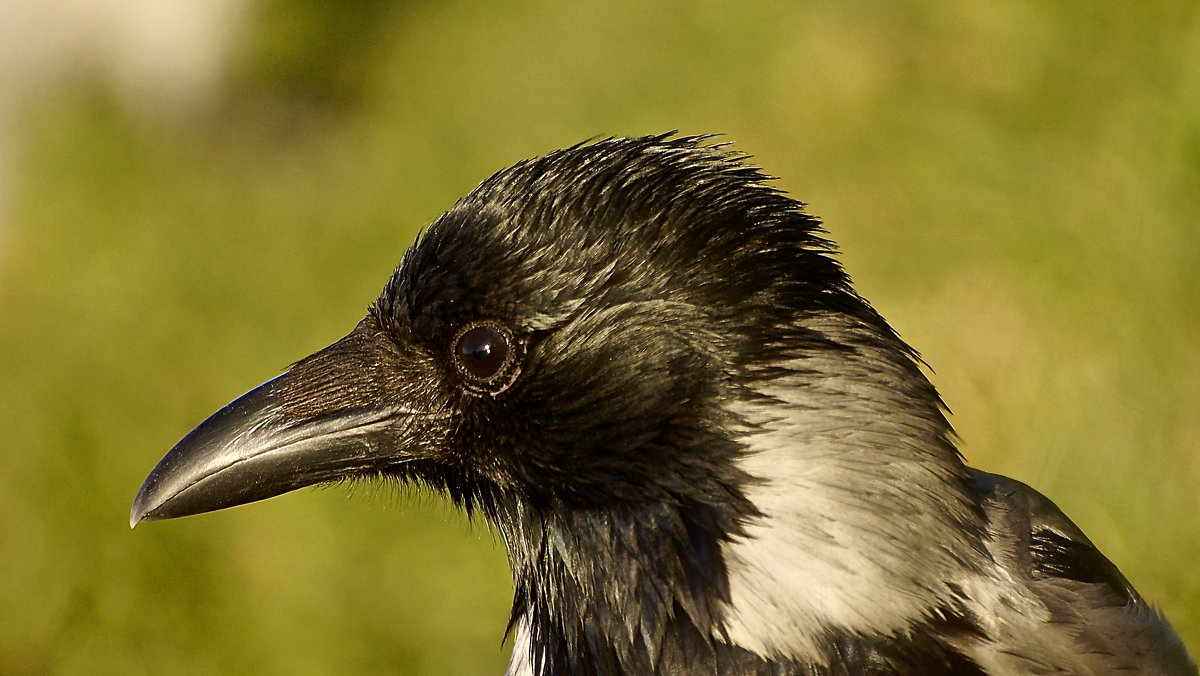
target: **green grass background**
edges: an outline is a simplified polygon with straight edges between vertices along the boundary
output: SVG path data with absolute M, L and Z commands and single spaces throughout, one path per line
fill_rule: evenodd
M 859 288 L 932 365 L 972 465 L 1024 479 L 1052 497 L 1169 617 L 1195 654 L 1200 648 L 1200 6 L 1195 3 L 939 2 L 916 5 L 849 2 L 339 3 L 303 0 L 258 4 L 219 102 L 183 115 L 138 114 L 87 80 L 24 111 L 0 251 L 0 673 L 498 673 L 508 657 L 501 640 L 510 590 L 502 548 L 487 531 L 428 496 L 369 486 L 308 490 L 227 512 L 127 529 L 129 504 L 144 475 L 176 440 L 218 406 L 351 329 L 417 232 L 485 176 L 519 159 L 592 137 L 665 131 L 723 132 L 827 223 Z

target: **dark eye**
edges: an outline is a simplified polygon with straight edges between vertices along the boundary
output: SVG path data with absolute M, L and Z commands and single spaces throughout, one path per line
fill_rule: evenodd
M 510 350 L 507 336 L 496 328 L 489 326 L 477 326 L 464 332 L 458 339 L 456 347 L 456 358 L 460 367 L 466 375 L 482 381 L 486 381 L 496 376 L 506 364 Z

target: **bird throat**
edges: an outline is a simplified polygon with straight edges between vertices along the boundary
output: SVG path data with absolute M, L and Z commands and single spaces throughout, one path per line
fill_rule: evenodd
M 536 509 L 512 502 L 498 525 L 508 547 L 516 589 L 509 631 L 516 629 L 519 641 L 527 637 L 534 673 L 610 674 L 615 673 L 658 673 L 671 664 L 717 663 L 714 642 L 729 595 L 723 547 L 745 517 L 732 505 L 641 505 L 618 509 Z

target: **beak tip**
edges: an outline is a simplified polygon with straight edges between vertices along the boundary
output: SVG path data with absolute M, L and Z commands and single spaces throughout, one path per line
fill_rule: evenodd
M 131 529 L 135 528 L 140 522 L 155 520 L 162 517 L 156 517 L 155 512 L 163 506 L 162 499 L 150 495 L 156 492 L 152 488 L 157 484 L 153 481 L 154 475 L 153 473 L 140 488 L 134 499 L 130 513 L 129 524 Z
M 131 529 L 135 528 L 143 519 L 146 515 L 147 511 L 144 498 L 145 497 L 144 490 L 139 490 L 134 500 L 130 513 L 129 524 Z

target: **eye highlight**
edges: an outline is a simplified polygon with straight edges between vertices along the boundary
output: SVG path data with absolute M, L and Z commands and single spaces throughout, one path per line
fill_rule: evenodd
M 519 372 L 519 359 L 520 346 L 505 327 L 491 323 L 478 323 L 464 327 L 458 334 L 453 345 L 453 358 L 457 369 L 466 381 L 467 388 L 473 392 L 497 394 L 512 384 Z

